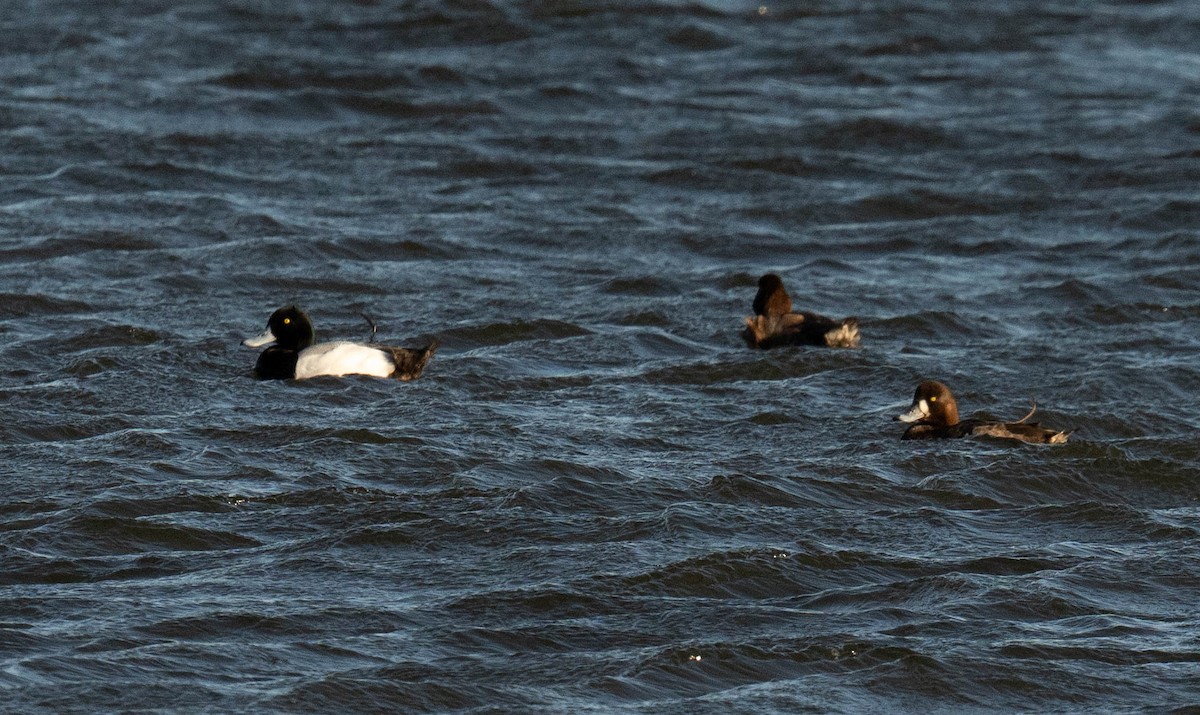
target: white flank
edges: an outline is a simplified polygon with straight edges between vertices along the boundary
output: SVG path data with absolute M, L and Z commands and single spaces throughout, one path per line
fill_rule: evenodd
M 388 377 L 395 371 L 395 365 L 389 354 L 369 346 L 347 342 L 331 342 L 313 346 L 302 351 L 297 362 L 295 376 L 297 380 L 321 376 L 367 375 L 378 377 Z

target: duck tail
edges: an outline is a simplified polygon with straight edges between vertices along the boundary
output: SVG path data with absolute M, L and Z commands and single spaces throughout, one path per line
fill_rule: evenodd
M 849 317 L 841 320 L 841 325 L 826 332 L 824 336 L 825 342 L 828 347 L 843 348 L 851 348 L 858 347 L 860 341 L 858 323 L 857 317 Z
M 391 355 L 396 367 L 391 377 L 404 381 L 414 380 L 421 375 L 425 367 L 435 353 L 440 344 L 433 338 L 428 345 L 423 348 L 408 348 L 386 347 Z

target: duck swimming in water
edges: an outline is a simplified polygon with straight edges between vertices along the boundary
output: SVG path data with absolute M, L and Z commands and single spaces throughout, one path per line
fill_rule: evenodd
M 741 335 L 751 348 L 767 349 L 787 345 L 814 345 L 832 347 L 857 347 L 859 343 L 858 320 L 854 316 L 838 320 L 807 311 L 794 312 L 791 300 L 783 285 L 782 279 L 777 274 L 765 274 L 758 280 L 758 291 L 753 303 L 754 316 L 745 318 L 746 327 Z
M 969 436 L 986 436 L 1035 443 L 1057 444 L 1066 443 L 1068 432 L 1044 428 L 1037 423 L 1025 423 L 1037 408 L 1016 422 L 1007 423 L 975 419 L 959 420 L 957 404 L 948 386 L 936 381 L 924 381 L 917 386 L 910 410 L 893 418 L 911 424 L 902 436 L 903 440 L 922 439 L 959 438 Z
M 316 344 L 313 325 L 308 315 L 294 305 L 277 309 L 270 317 L 266 331 L 257 337 L 245 340 L 243 344 L 250 348 L 275 343 L 260 354 L 255 367 L 255 376 L 260 379 L 303 379 L 322 376 L 366 375 L 378 377 L 389 377 L 406 381 L 417 378 L 437 349 L 438 343 L 435 339 L 423 348 L 409 348 L 372 345 L 341 341 Z

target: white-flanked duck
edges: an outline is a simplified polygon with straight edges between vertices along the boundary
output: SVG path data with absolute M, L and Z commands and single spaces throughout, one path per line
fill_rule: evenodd
M 307 314 L 294 305 L 278 309 L 269 318 L 266 331 L 257 337 L 245 340 L 243 344 L 248 347 L 258 347 L 275 343 L 260 354 L 255 367 L 255 376 L 260 379 L 304 379 L 322 376 L 366 375 L 407 381 L 418 378 L 439 345 L 435 339 L 423 348 L 407 348 L 339 341 L 316 344 L 313 325 Z

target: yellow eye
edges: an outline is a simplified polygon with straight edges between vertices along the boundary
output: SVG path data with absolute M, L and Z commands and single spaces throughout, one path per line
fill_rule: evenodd
M 290 318 L 286 318 L 282 321 L 285 325 L 290 324 L 291 321 Z
M 937 401 L 937 397 L 936 396 L 932 396 L 929 398 L 930 402 L 935 402 Z

